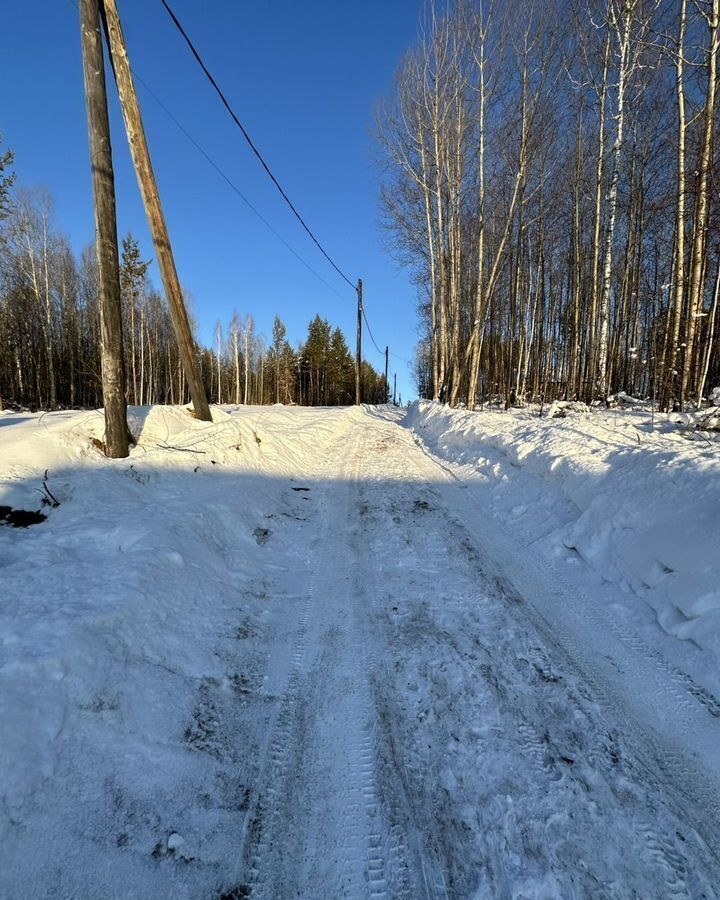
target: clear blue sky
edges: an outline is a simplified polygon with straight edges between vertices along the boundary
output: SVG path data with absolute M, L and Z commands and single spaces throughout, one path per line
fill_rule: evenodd
M 366 310 L 378 345 L 411 360 L 416 339 L 415 288 L 384 250 L 378 203 L 378 173 L 371 130 L 375 105 L 390 91 L 396 67 L 416 35 L 420 0 L 282 0 L 272 3 L 224 0 L 174 0 L 171 4 L 249 132 L 292 199 L 330 253 L 351 279 L 363 278 Z M 258 330 L 269 338 L 275 313 L 281 314 L 293 344 L 303 338 L 308 320 L 317 312 L 341 327 L 353 345 L 355 325 L 355 294 L 331 269 L 287 209 L 211 89 L 158 0 L 118 0 L 132 67 L 275 228 L 345 299 L 340 299 L 314 278 L 254 216 L 138 84 L 149 144 L 182 283 L 191 291 L 202 340 L 210 344 L 215 321 L 228 322 L 234 310 L 254 316 Z M 56 202 L 56 221 L 78 251 L 93 240 L 92 208 L 77 10 L 71 0 L 25 0 L 3 18 L 3 72 L 0 94 L 0 126 L 5 146 L 15 151 L 19 185 L 48 187 Z M 147 257 L 153 254 L 112 84 L 109 80 L 120 235 L 133 231 Z M 406 362 L 390 356 L 404 400 L 416 394 Z M 384 363 L 367 339 L 364 356 L 380 370 Z

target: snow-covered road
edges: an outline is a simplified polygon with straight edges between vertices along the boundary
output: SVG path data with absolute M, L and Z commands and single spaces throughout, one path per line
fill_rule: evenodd
M 0 670 L 12 690 L 25 692 L 27 710 L 7 704 L 14 730 L 37 727 L 32 705 L 48 686 L 54 708 L 65 703 L 59 724 L 30 733 L 41 752 L 42 777 L 22 766 L 24 743 L 0 748 L 0 764 L 16 767 L 1 798 L 0 897 L 153 898 L 290 900 L 565 898 L 710 898 L 720 896 L 720 703 L 627 623 L 615 621 L 586 572 L 519 543 L 510 526 L 489 513 L 486 488 L 460 467 L 434 456 L 398 410 L 237 410 L 210 435 L 193 422 L 191 432 L 174 432 L 167 414 L 143 430 L 144 453 L 123 464 L 78 472 L 67 462 L 55 478 L 63 504 L 42 530 L 0 534 L 0 571 L 16 608 Z M 84 515 L 107 506 L 105 491 L 116 500 L 110 537 L 98 539 L 103 516 L 84 525 L 99 543 L 105 584 L 122 579 L 127 594 L 145 590 L 141 616 L 120 595 L 95 623 L 83 606 L 67 609 L 78 563 L 47 555 L 57 542 L 70 557 L 83 543 L 72 498 L 88 494 Z M 72 650 L 54 648 L 36 664 L 22 642 L 31 647 L 33 598 L 45 591 L 46 608 L 80 624 L 53 626 Z M 8 490 L 17 491 L 32 444 L 27 430 L 9 449 Z M 52 560 L 63 589 L 46 586 L 49 571 L 23 571 L 21 540 L 39 560 Z M 189 448 L 172 456 L 177 472 L 164 470 L 169 445 Z M 62 425 L 58 446 L 78 442 Z M 89 569 L 76 576 L 88 598 Z M 161 610 L 145 609 L 154 590 Z M 244 474 L 232 473 L 240 450 Z M 166 613 L 161 597 L 175 597 Z
M 505 579 L 501 563 L 488 564 L 471 487 L 456 480 L 393 422 L 370 417 L 339 445 L 308 502 L 314 509 L 312 575 L 294 637 L 291 668 L 269 739 L 269 755 L 259 777 L 238 881 L 254 898 L 292 898 L 711 897 L 720 881 L 713 773 L 704 770 L 678 730 L 679 720 L 697 719 L 704 739 L 719 738 L 718 721 L 689 697 L 695 716 L 684 717 L 676 693 L 660 696 L 662 675 L 655 677 L 655 704 L 676 719 L 652 734 L 628 712 L 637 707 L 635 676 L 653 663 L 640 655 L 635 671 L 607 682 L 603 665 L 591 664 L 598 651 L 567 628 L 555 630 L 509 581 L 524 564 L 518 558 Z M 546 576 L 534 572 L 538 590 L 546 589 Z M 637 692 L 646 704 L 647 683 Z M 664 743 L 665 731 L 679 739 Z

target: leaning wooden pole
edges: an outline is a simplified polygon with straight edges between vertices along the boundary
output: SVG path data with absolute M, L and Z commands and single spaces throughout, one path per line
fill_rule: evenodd
M 101 366 L 105 427 L 105 453 L 110 458 L 125 458 L 129 453 L 126 395 L 126 379 L 124 362 L 114 180 L 106 92 L 99 0 L 80 0 L 81 39 L 94 203 L 101 339 Z
M 204 421 L 211 421 L 210 410 L 201 378 L 188 317 L 183 298 L 152 166 L 115 0 L 102 0 L 105 13 L 104 21 L 129 145 L 144 204 L 170 312 L 182 364 L 197 418 Z

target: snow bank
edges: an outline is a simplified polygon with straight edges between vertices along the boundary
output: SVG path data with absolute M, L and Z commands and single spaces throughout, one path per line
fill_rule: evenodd
M 350 428 L 359 411 L 213 409 L 213 424 L 195 421 L 184 408 L 132 408 L 129 421 L 138 443 L 127 460 L 108 461 L 91 442 L 102 438 L 103 418 L 99 412 L 62 412 L 39 415 L 0 413 L 0 506 L 44 511 L 48 521 L 28 529 L 0 527 L 0 896 L 197 897 L 214 883 L 222 890 L 242 818 L 241 787 L 228 781 L 251 751 L 241 736 L 222 736 L 217 709 L 251 678 L 252 651 L 237 641 L 268 625 L 268 600 L 262 590 L 263 576 L 273 568 L 286 566 L 292 543 L 292 477 L 316 471 L 327 448 Z M 163 861 L 193 858 L 199 865 L 168 871 Z M 61 505 L 43 506 L 43 481 Z M 262 543 L 274 530 L 281 539 L 271 554 Z
M 468 468 L 488 489 L 488 509 L 517 537 L 519 553 L 529 543 L 542 542 L 547 552 L 575 553 L 605 581 L 619 585 L 625 597 L 640 598 L 653 609 L 658 622 L 669 635 L 694 643 L 720 657 L 720 443 L 692 440 L 672 429 L 666 419 L 656 417 L 654 430 L 648 412 L 584 412 L 577 406 L 561 408 L 563 417 L 540 417 L 536 411 L 474 412 L 453 410 L 438 404 L 418 401 L 409 410 L 406 422 L 420 441 L 439 457 Z

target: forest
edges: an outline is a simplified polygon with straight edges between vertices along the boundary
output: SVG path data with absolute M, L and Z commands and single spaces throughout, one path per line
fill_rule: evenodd
M 88 247 L 78 258 L 54 223 L 52 199 L 44 190 L 14 189 L 11 151 L 0 154 L 0 408 L 14 406 L 34 410 L 102 406 L 98 280 L 94 247 Z M 234 315 L 228 324 L 216 323 L 212 347 L 198 347 L 201 375 L 208 398 L 215 403 L 253 404 L 346 405 L 354 403 L 355 381 L 354 361 L 342 332 L 317 315 L 309 324 L 305 341 L 295 349 L 287 342 L 285 324 L 276 316 L 270 343 L 256 331 L 252 316 Z M 120 276 L 128 402 L 132 405 L 185 403 L 189 397 L 166 302 L 147 276 L 151 260 L 142 259 L 137 240 L 127 234 L 121 245 Z M 361 376 L 363 399 L 371 404 L 387 401 L 385 379 L 363 360 Z
M 392 90 L 376 114 L 383 225 L 390 248 L 417 284 L 420 333 L 414 371 L 420 396 L 471 407 L 486 402 L 507 406 L 561 399 L 604 403 L 620 392 L 651 401 L 664 411 L 700 407 L 720 380 L 720 199 L 717 152 L 717 97 L 720 0 L 566 0 L 512 4 L 499 0 L 454 0 L 443 8 L 428 3 L 414 44 L 402 60 Z M 0 398 L 35 409 L 101 404 L 97 269 L 92 248 L 76 258 L 53 220 L 50 196 L 13 185 L 13 153 L 0 149 Z M 198 347 L 203 384 L 212 402 L 335 404 L 353 403 L 353 360 L 342 333 L 317 317 L 309 324 L 306 342 L 292 348 L 278 319 L 269 341 L 256 333 L 251 315 L 216 326 L 212 347 Z M 121 263 L 124 343 L 130 403 L 180 403 L 188 396 L 164 298 L 152 285 L 135 240 L 126 236 Z M 384 402 L 389 394 L 381 374 L 362 363 L 363 399 Z
M 382 153 L 384 222 L 397 258 L 412 269 L 419 288 L 422 335 L 417 358 L 417 380 L 421 396 L 471 405 L 487 400 L 505 405 L 562 398 L 602 402 L 619 391 L 656 401 L 664 410 L 699 404 L 720 380 L 718 309 L 720 262 L 716 103 L 720 38 L 720 0 L 567 0 L 516 4 L 493 0 L 458 0 L 441 11 L 429 4 L 416 43 L 401 64 L 392 93 L 379 110 L 376 130 Z

